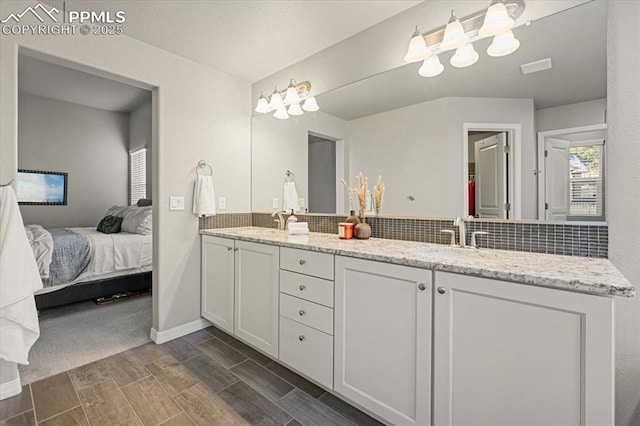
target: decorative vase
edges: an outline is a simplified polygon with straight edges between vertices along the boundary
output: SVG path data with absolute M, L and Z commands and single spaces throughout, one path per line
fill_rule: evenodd
M 354 226 L 360 223 L 360 219 L 355 215 L 355 210 L 350 210 L 350 212 L 349 216 L 346 217 L 345 222 L 354 224 Z
M 354 226 L 354 234 L 355 238 L 360 239 L 369 239 L 371 236 L 371 227 L 366 222 L 365 216 L 361 216 L 360 220 L 362 221 Z

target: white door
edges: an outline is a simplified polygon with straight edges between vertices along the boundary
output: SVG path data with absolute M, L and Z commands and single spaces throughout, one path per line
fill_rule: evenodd
M 476 214 L 481 218 L 506 218 L 505 204 L 506 200 L 506 156 L 505 152 L 506 140 L 506 133 L 501 133 L 476 142 L 475 143 L 476 181 Z
M 545 184 L 546 220 L 550 220 L 565 221 L 569 212 L 570 171 L 569 160 L 570 141 L 557 138 L 547 137 L 545 140 Z
M 400 425 L 430 425 L 431 311 L 431 271 L 427 270 L 358 259 L 335 256 L 335 267 L 334 390 L 393 424 Z
M 230 239 L 202 235 L 201 286 L 201 315 L 218 327 L 233 334 L 234 282 L 234 241 Z
M 234 334 L 248 343 L 274 357 L 278 357 L 278 317 L 279 303 L 278 299 L 279 273 L 279 247 L 242 241 L 236 241 L 235 262 L 235 327 Z
M 434 293 L 433 386 L 434 400 L 433 417 L 435 425 L 612 425 L 614 413 L 614 357 L 613 298 L 603 297 L 436 271 L 434 281 Z

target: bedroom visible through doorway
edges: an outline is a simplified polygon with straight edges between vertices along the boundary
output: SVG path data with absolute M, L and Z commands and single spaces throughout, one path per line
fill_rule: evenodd
M 45 252 L 47 256 L 36 256 L 44 287 L 35 294 L 42 334 L 31 350 L 30 365 L 19 367 L 23 385 L 150 341 L 153 312 L 151 297 L 153 260 L 152 142 L 153 138 L 153 94 L 150 86 L 126 83 L 119 77 L 107 78 L 103 72 L 21 49 L 18 60 L 18 169 L 67 173 L 67 205 L 20 204 L 20 210 L 34 254 Z M 30 190 L 31 182 L 17 180 L 18 193 Z M 65 336 L 73 338 L 74 344 L 65 343 Z

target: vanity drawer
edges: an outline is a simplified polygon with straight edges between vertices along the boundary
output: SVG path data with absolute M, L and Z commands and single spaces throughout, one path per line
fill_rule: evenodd
M 304 324 L 328 334 L 333 335 L 333 309 L 300 299 L 281 293 L 280 296 L 280 315 L 285 316 L 293 320 Z
M 329 307 L 333 307 L 334 299 L 334 282 L 327 280 L 313 277 L 284 270 L 280 271 L 280 292 L 284 293 L 317 303 Z
M 332 254 L 282 247 L 280 253 L 280 267 L 287 270 L 331 280 L 334 280 L 334 260 Z
M 279 359 L 284 363 L 330 389 L 333 387 L 333 337 L 285 317 L 281 315 L 280 320 L 279 347 Z

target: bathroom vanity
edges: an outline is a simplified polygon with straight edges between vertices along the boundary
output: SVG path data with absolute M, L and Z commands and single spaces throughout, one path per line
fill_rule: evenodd
M 289 236 L 286 232 L 266 228 L 252 227 L 202 230 L 202 316 L 247 343 L 347 401 L 358 406 L 390 424 L 441 425 L 454 424 L 613 424 L 614 408 L 614 296 L 631 297 L 636 291 L 608 260 L 493 250 L 475 250 L 397 240 L 339 240 L 336 235 L 315 233 L 305 236 Z

